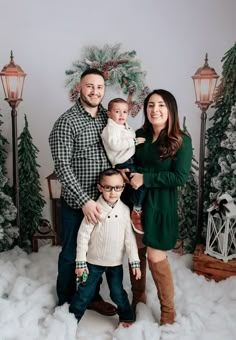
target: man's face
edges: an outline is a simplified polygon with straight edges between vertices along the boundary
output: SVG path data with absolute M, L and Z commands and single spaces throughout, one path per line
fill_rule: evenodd
M 104 80 L 102 76 L 94 74 L 89 74 L 84 77 L 78 85 L 78 89 L 80 93 L 80 99 L 82 104 L 86 109 L 86 107 L 91 108 L 96 108 L 101 102 L 104 96 L 105 88 Z

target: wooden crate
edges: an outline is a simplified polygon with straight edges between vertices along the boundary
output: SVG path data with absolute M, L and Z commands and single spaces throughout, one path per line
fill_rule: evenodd
M 232 276 L 236 276 L 236 259 L 231 260 L 226 263 L 221 260 L 215 258 L 204 253 L 205 249 L 204 245 L 200 244 L 196 246 L 193 257 L 193 271 L 198 274 L 203 275 L 207 278 L 209 279 L 213 279 L 217 282 Z

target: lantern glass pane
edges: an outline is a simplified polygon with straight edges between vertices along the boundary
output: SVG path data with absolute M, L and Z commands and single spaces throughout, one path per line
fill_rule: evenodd
M 218 78 L 213 78 L 212 80 L 211 78 L 210 89 L 210 98 L 209 98 L 211 102 L 213 99 L 214 93 L 216 85 L 217 79 Z
M 199 83 L 199 79 L 194 79 L 194 85 L 195 93 L 196 101 L 199 101 L 200 100 L 200 96 L 199 91 L 200 87 Z
M 18 81 L 17 76 L 7 76 L 9 77 L 5 77 L 7 78 L 8 88 L 8 98 L 11 99 L 16 99 L 18 96 Z
M 210 85 L 209 87 L 210 80 L 208 79 L 203 79 L 201 80 L 200 89 L 200 102 L 208 102 L 209 100 L 209 91 Z
M 5 98 L 9 97 L 8 96 L 8 93 L 6 80 L 5 76 L 1 76 L 1 79 L 4 91 Z

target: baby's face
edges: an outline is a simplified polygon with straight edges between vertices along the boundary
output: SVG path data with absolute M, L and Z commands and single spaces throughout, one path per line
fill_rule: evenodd
M 127 120 L 128 116 L 128 104 L 124 103 L 113 103 L 112 108 L 109 112 L 108 110 L 108 117 L 110 118 L 118 124 L 121 125 L 125 124 Z

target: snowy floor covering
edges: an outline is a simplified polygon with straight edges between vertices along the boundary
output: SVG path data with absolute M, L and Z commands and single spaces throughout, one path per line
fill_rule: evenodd
M 168 254 L 173 272 L 175 289 L 176 320 L 175 324 L 160 327 L 158 322 L 160 314 L 156 291 L 149 271 L 147 281 L 147 305 L 139 304 L 137 310 L 137 321 L 129 328 L 117 328 L 118 316 L 109 317 L 103 316 L 88 310 L 78 326 L 72 314 L 68 313 L 68 304 L 56 308 L 56 299 L 55 286 L 57 266 L 57 260 L 60 249 L 59 247 L 51 247 L 47 245 L 40 248 L 39 252 L 28 255 L 17 247 L 8 252 L 0 253 L 0 340 L 99 340 L 137 340 L 141 339 L 182 340 L 236 340 L 236 276 L 218 283 L 208 281 L 202 276 L 198 276 L 191 271 L 192 263 L 192 255 L 179 256 L 173 253 Z M 127 260 L 124 264 L 124 286 L 131 298 L 127 266 Z M 102 296 L 109 301 L 109 292 L 104 278 L 101 290 Z

